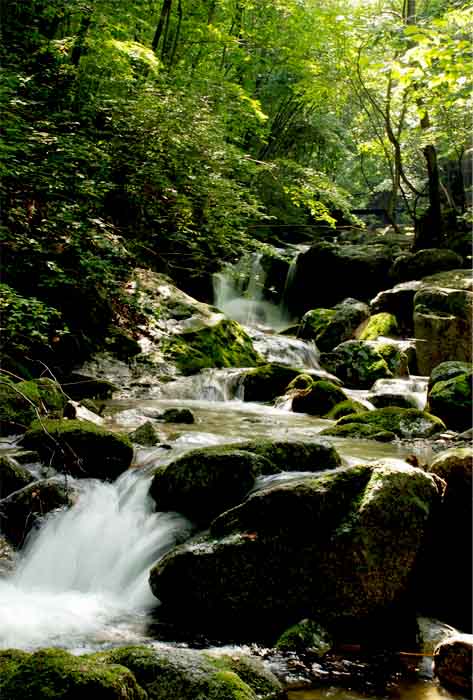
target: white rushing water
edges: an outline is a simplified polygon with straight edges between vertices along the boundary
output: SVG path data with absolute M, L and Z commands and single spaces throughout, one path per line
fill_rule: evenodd
M 57 643 L 63 646 L 80 646 L 95 636 L 103 635 L 104 626 L 109 625 L 108 635 L 113 639 L 113 623 L 119 628 L 122 617 L 133 613 L 138 616 L 158 604 L 148 585 L 149 570 L 153 563 L 190 531 L 190 524 L 180 515 L 168 513 L 155 513 L 148 493 L 149 479 L 137 476 L 136 471 L 128 471 L 112 484 L 95 481 L 83 482 L 83 489 L 77 502 L 71 509 L 54 514 L 28 542 L 16 571 L 10 578 L 0 580 L 0 648 L 31 648 Z

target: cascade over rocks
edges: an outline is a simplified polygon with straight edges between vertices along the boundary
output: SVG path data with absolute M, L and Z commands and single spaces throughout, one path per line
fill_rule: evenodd
M 30 530 L 38 525 L 44 515 L 56 509 L 72 505 L 75 498 L 75 489 L 71 484 L 67 484 L 62 478 L 55 477 L 48 479 L 35 481 L 16 491 L 0 501 L 0 531 L 16 546 L 21 546 Z
M 153 593 L 160 599 L 164 616 L 204 629 L 216 629 L 224 635 L 283 629 L 306 616 L 341 628 L 355 628 L 360 638 L 376 630 L 380 633 L 389 615 L 404 614 L 408 609 L 411 576 L 440 497 L 436 480 L 419 469 L 380 461 L 374 466 L 362 465 L 304 477 L 269 486 L 253 493 L 241 504 L 221 515 L 211 525 L 210 533 L 201 535 L 169 552 L 151 571 L 150 582 Z
M 434 367 L 444 361 L 457 360 L 467 362 L 472 362 L 472 351 L 473 279 L 471 270 L 452 270 L 423 278 L 422 285 L 414 297 L 414 332 L 417 342 L 417 356 L 419 372 L 424 375 L 428 375 Z

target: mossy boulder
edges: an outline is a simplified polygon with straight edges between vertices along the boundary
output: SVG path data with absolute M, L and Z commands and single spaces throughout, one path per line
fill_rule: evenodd
M 307 617 L 328 625 L 353 626 L 361 636 L 385 629 L 388 614 L 393 613 L 392 624 L 396 624 L 396 614 L 405 609 L 413 570 L 440 497 L 435 478 L 418 469 L 380 462 L 375 465 L 363 465 L 300 477 L 255 491 L 241 504 L 222 514 L 211 524 L 210 533 L 201 535 L 166 554 L 150 572 L 150 586 L 161 602 L 163 615 L 199 629 L 216 630 L 225 635 L 239 634 L 247 635 L 262 631 L 281 634 L 293 621 Z
M 411 280 L 418 280 L 431 275 L 445 271 L 461 268 L 463 264 L 463 258 L 452 250 L 441 248 L 431 248 L 429 249 L 422 249 L 412 253 L 406 253 L 396 258 L 392 266 L 389 271 L 390 278 L 396 283 L 405 282 Z
M 263 667 L 261 662 L 239 653 L 229 655 L 217 654 L 191 649 L 168 648 L 162 646 L 151 649 L 146 647 L 123 647 L 95 655 L 105 664 L 117 664 L 130 670 L 140 685 L 147 693 L 149 700 L 242 700 L 275 700 L 281 695 L 281 685 L 274 675 Z
M 301 322 L 300 337 L 311 339 L 315 340 L 318 348 L 322 351 L 329 351 L 341 343 L 354 337 L 359 326 L 369 318 L 369 308 L 367 304 L 351 298 L 347 298 L 330 309 L 315 309 L 308 312 L 304 315 Z
M 286 392 L 295 389 L 308 389 L 312 386 L 314 382 L 314 378 L 310 375 L 302 373 L 298 375 L 288 384 L 286 388 Z
M 432 415 L 427 412 L 412 408 L 385 407 L 343 417 L 338 420 L 336 426 L 344 426 L 348 424 L 369 425 L 374 427 L 380 430 L 392 432 L 399 438 L 425 438 L 430 437 L 445 430 L 445 424 L 437 417 Z
M 439 453 L 428 467 L 429 472 L 445 480 L 446 487 L 433 536 L 429 565 L 426 572 L 422 592 L 429 613 L 465 631 L 471 631 L 472 617 L 472 601 L 471 597 L 473 564 L 472 560 L 473 538 L 471 525 L 472 517 L 472 483 L 473 449 L 469 447 L 455 447 Z
M 28 654 L 14 650 L 0 651 L 0 697 L 4 700 L 78 700 L 88 697 L 103 700 L 147 700 L 147 694 L 138 684 L 131 670 L 117 664 L 106 664 L 87 656 L 75 656 L 59 649 L 42 649 L 32 654 Z
M 171 408 L 164 411 L 162 415 L 159 416 L 159 419 L 166 423 L 174 423 L 191 424 L 195 423 L 195 418 L 193 414 L 190 410 L 186 408 L 182 409 L 176 408 Z
M 386 361 L 377 348 L 365 341 L 351 340 L 343 343 L 336 347 L 334 351 L 329 353 L 321 353 L 320 358 L 321 366 L 341 379 L 348 388 L 369 389 L 379 378 L 388 378 L 393 376 Z
M 240 502 L 252 487 L 257 475 L 266 472 L 270 469 L 269 464 L 262 456 L 239 450 L 233 446 L 228 447 L 214 446 L 188 452 L 156 473 L 150 487 L 150 493 L 154 500 L 158 511 L 178 511 L 200 525 L 208 524 L 215 516 Z
M 302 317 L 298 331 L 298 336 L 303 339 L 310 340 L 315 340 L 329 325 L 335 314 L 335 309 L 319 308 L 308 310 Z
M 473 422 L 472 409 L 473 370 L 469 368 L 469 371 L 461 374 L 456 375 L 449 379 L 435 382 L 428 393 L 427 402 L 428 407 L 431 412 L 443 420 L 448 428 L 459 431 L 463 431 L 471 427 Z
M 376 340 L 379 336 L 395 337 L 399 335 L 399 328 L 397 320 L 393 314 L 386 312 L 380 312 L 370 317 L 363 329 L 358 336 L 359 340 Z
M 153 446 L 160 442 L 160 436 L 152 421 L 147 421 L 128 434 L 129 439 L 134 443 L 144 446 Z
M 292 411 L 299 413 L 306 413 L 316 416 L 322 416 L 329 412 L 335 405 L 347 400 L 349 398 L 342 389 L 331 382 L 321 380 L 313 383 L 311 387 L 304 390 L 300 390 L 294 394 L 292 401 Z
M 9 495 L 13 492 L 24 487 L 34 480 L 33 474 L 18 464 L 12 459 L 6 456 L 0 456 L 0 499 L 2 499 Z
M 387 313 L 394 316 L 398 323 L 401 332 L 405 334 L 412 334 L 413 330 L 414 297 L 422 283 L 419 279 L 398 284 L 390 289 L 379 292 L 370 302 L 370 306 L 372 314 Z
M 403 350 L 407 343 L 394 341 L 390 342 L 378 340 L 374 341 L 367 341 L 381 356 L 385 361 L 391 374 L 395 377 L 407 377 L 409 373 L 409 365 L 408 354 Z
M 314 621 L 309 619 L 305 619 L 287 629 L 279 638 L 276 643 L 275 648 L 284 652 L 294 652 L 300 654 L 305 654 L 309 653 L 314 656 L 323 657 L 332 647 L 333 641 L 327 631 L 321 625 Z
M 329 410 L 323 417 L 327 419 L 336 420 L 344 416 L 362 412 L 366 411 L 366 406 L 358 401 L 352 399 L 348 399 L 342 401 L 338 403 Z
M 43 416 L 61 417 L 65 406 L 68 400 L 57 383 L 47 378 L 43 378 L 13 383 L 8 381 L 0 383 L 0 434 L 21 433 L 25 431 L 31 423 L 38 415 Z
M 380 428 L 374 425 L 365 424 L 359 423 L 349 422 L 342 425 L 338 424 L 322 430 L 320 434 L 333 437 L 355 439 L 373 439 L 382 442 L 389 442 L 395 440 L 396 436 L 394 432 Z
M 428 375 L 440 363 L 453 360 L 472 363 L 472 353 L 473 282 L 471 270 L 455 270 L 445 273 L 440 273 L 424 279 L 414 299 L 414 332 L 417 342 L 417 352 L 419 372 L 424 375 Z
M 416 398 L 411 395 L 386 391 L 384 392 L 369 394 L 368 399 L 371 402 L 375 408 L 396 407 L 408 409 L 411 408 L 418 408 L 418 404 Z
M 167 358 L 175 362 L 180 371 L 186 375 L 195 373 L 205 368 L 240 367 L 251 367 L 263 362 L 262 358 L 255 350 L 251 339 L 241 325 L 232 320 L 217 317 L 213 322 L 185 332 L 172 336 L 163 342 L 163 349 Z
M 432 388 L 434 384 L 440 381 L 445 381 L 454 378 L 454 377 L 468 373 L 472 368 L 472 364 L 465 362 L 452 360 L 440 363 L 440 364 L 433 368 L 430 374 L 428 385 L 428 391 Z
M 53 420 L 47 419 L 40 422 L 36 420 L 22 438 L 22 444 L 26 447 L 37 451 L 43 460 L 51 464 L 60 471 L 64 471 L 75 477 L 89 477 L 112 480 L 129 467 L 133 457 L 133 447 L 128 437 L 105 429 L 87 421 L 75 420 Z
M 12 493 L 0 501 L 0 523 L 2 533 L 16 546 L 21 546 L 30 530 L 38 526 L 45 515 L 54 510 L 72 505 L 75 497 L 74 490 L 62 478 L 52 478 L 32 482 L 23 488 Z
M 244 375 L 243 380 L 244 398 L 246 401 L 259 402 L 269 402 L 284 394 L 287 387 L 297 376 L 301 374 L 301 370 L 276 363 L 268 363 L 249 371 Z
M 272 474 L 284 471 L 321 471 L 338 467 L 343 463 L 337 451 L 328 440 L 318 439 L 309 441 L 281 440 L 266 440 L 262 439 L 237 444 L 237 449 L 247 451 L 258 455 L 267 459 L 268 465 L 264 465 L 266 474 Z

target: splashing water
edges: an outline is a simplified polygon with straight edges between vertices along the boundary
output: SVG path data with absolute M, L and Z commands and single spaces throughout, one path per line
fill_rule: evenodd
M 148 493 L 149 479 L 137 476 L 137 472 L 127 472 L 113 484 L 90 481 L 84 483 L 84 490 L 76 504 L 69 510 L 54 514 L 28 542 L 16 572 L 8 578 L 0 581 L 0 647 L 32 648 L 60 642 L 61 647 L 80 644 L 92 635 L 100 635 L 107 624 L 117 622 L 127 614 L 143 614 L 158 603 L 148 586 L 149 569 L 155 561 L 190 532 L 190 523 L 180 515 L 169 513 L 154 513 Z

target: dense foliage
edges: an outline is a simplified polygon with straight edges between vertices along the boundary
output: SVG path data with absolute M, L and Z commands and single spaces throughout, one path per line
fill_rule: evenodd
M 144 265 L 169 274 L 185 289 L 203 298 L 209 297 L 209 275 L 225 261 L 235 259 L 244 249 L 281 236 L 356 223 L 352 208 L 371 207 L 385 209 L 389 221 L 415 224 L 422 245 L 443 243 L 450 227 L 456 230 L 469 214 L 465 189 L 466 155 L 471 152 L 469 113 L 471 109 L 471 35 L 473 12 L 468 3 L 443 0 L 348 2 L 340 0 L 194 0 L 140 0 L 124 3 L 107 0 L 4 0 L 1 10 L 3 79 L 1 89 L 3 137 L 1 143 L 2 334 L 6 352 L 15 363 L 30 356 L 49 362 L 51 354 L 72 362 L 101 344 L 113 319 L 132 319 L 134 311 L 119 293 L 131 266 Z

